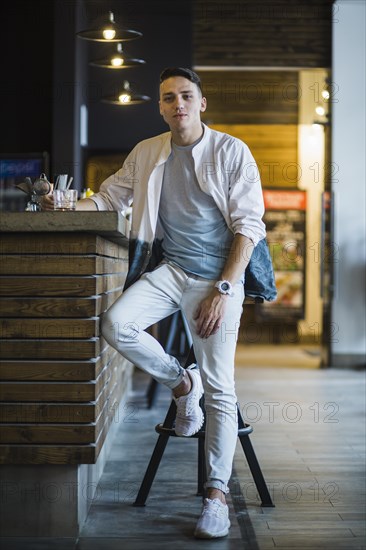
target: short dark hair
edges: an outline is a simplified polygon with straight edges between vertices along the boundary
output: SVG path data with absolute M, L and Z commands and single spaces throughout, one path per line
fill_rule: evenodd
M 196 84 L 202 94 L 202 89 L 201 82 L 200 78 L 195 72 L 188 68 L 174 67 L 168 67 L 163 70 L 160 75 L 160 84 L 169 78 L 179 76 L 183 77 L 187 79 L 193 83 Z

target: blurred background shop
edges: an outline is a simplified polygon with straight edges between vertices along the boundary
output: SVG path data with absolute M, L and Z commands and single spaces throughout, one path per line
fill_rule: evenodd
M 202 77 L 208 108 L 202 119 L 210 126 L 237 136 L 249 145 L 258 164 L 264 190 L 268 238 L 275 265 L 279 296 L 275 304 L 247 307 L 240 333 L 240 341 L 253 345 L 267 343 L 305 345 L 318 365 L 353 365 L 361 362 L 365 352 L 364 284 L 365 240 L 364 194 L 365 189 L 364 136 L 364 52 L 359 43 L 348 40 L 354 25 L 360 24 L 357 13 L 364 8 L 362 2 L 321 0 L 309 2 L 205 1 L 179 3 L 160 1 L 109 2 L 108 8 L 125 28 L 139 30 L 143 37 L 123 44 L 123 51 L 139 62 L 121 71 L 101 67 L 93 62 L 111 54 L 117 45 L 79 39 L 75 32 L 93 27 L 94 22 L 108 15 L 105 1 L 13 2 L 3 8 L 3 53 L 1 159 L 2 165 L 0 196 L 2 210 L 22 210 L 25 197 L 11 185 L 12 178 L 23 176 L 21 163 L 27 158 L 24 172 L 31 176 L 43 166 L 49 175 L 68 172 L 81 192 L 88 187 L 96 191 L 104 177 L 117 169 L 130 149 L 140 140 L 166 130 L 156 105 L 158 94 L 157 77 L 163 66 L 192 66 Z M 137 93 L 148 96 L 151 100 L 123 106 L 104 102 L 104 98 L 118 95 L 126 82 Z M 7 153 L 20 157 L 18 166 L 7 164 Z
M 96 192 L 103 180 L 118 169 L 135 143 L 167 130 L 158 110 L 158 76 L 166 66 L 192 67 L 201 77 L 208 107 L 202 118 L 211 127 L 232 134 L 248 144 L 259 166 L 266 208 L 267 237 L 275 269 L 279 297 L 274 303 L 246 304 L 240 327 L 237 366 L 311 367 L 322 394 L 334 373 L 340 387 L 348 376 L 337 367 L 357 370 L 365 366 L 366 335 L 365 316 L 365 2 L 360 0 L 209 0 L 177 2 L 165 0 L 44 0 L 26 1 L 14 0 L 1 6 L 0 193 L 1 255 L 1 394 L 0 405 L 2 436 L 0 452 L 2 486 L 6 491 L 0 525 L 7 536 L 78 536 L 93 499 L 117 428 L 116 411 L 134 420 L 135 408 L 123 410 L 131 385 L 133 368 L 108 349 L 99 334 L 99 316 L 121 292 L 127 264 L 127 240 L 109 239 L 122 234 L 119 226 L 108 232 L 96 226 L 96 213 L 81 213 L 60 237 L 57 222 L 65 213 L 27 213 L 27 221 L 48 220 L 49 224 L 33 236 L 20 215 L 13 224 L 8 213 L 24 213 L 28 197 L 14 185 L 44 172 L 52 182 L 57 174 L 69 174 L 80 194 Z M 91 40 L 90 31 L 112 16 L 126 31 L 119 46 Z M 325 466 L 334 450 L 344 452 L 337 431 L 333 445 L 322 450 Z M 352 462 L 345 456 L 340 468 L 356 483 Z M 255 372 L 262 390 L 272 391 L 264 370 Z M 349 444 L 349 455 L 354 459 L 359 439 Z M 301 386 L 305 372 L 289 371 Z M 317 455 L 322 435 L 311 451 Z M 294 470 L 285 453 L 289 474 Z M 282 376 L 277 373 L 280 388 L 284 386 Z M 82 491 L 90 486 L 90 499 Z M 265 439 L 264 454 L 270 457 Z
M 74 2 L 14 2 L 3 8 L 3 60 L 0 202 L 3 212 L 24 209 L 25 196 L 12 186 L 13 178 L 36 175 L 44 169 L 50 175 L 68 172 L 81 192 L 86 188 L 96 191 L 104 177 L 117 169 L 130 149 L 140 140 L 166 130 L 156 106 L 158 97 L 157 76 L 163 67 L 172 65 L 191 66 L 202 76 L 208 107 L 202 119 L 210 126 L 237 136 L 249 145 L 258 164 L 264 190 L 268 239 L 275 266 L 279 296 L 276 303 L 247 307 L 240 331 L 240 342 L 256 345 L 265 343 L 307 346 L 308 352 L 320 366 L 359 364 L 365 352 L 364 285 L 365 240 L 364 198 L 365 182 L 363 114 L 364 52 L 357 42 L 351 44 L 349 37 L 362 2 L 303 1 L 269 3 L 249 1 L 208 2 L 201 0 L 182 4 L 160 1 L 111 2 L 109 8 L 126 29 L 139 29 L 141 39 L 123 43 L 123 51 L 139 61 L 131 68 L 113 70 L 95 65 L 95 60 L 108 57 L 116 45 L 79 39 L 76 33 L 108 15 L 105 2 L 79 0 Z M 104 102 L 106 97 L 117 96 L 126 83 L 138 93 L 151 99 L 138 104 L 122 105 Z

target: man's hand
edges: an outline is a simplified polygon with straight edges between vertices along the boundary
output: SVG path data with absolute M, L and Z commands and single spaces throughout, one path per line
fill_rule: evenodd
M 216 289 L 213 289 L 209 295 L 205 299 L 201 301 L 195 313 L 194 318 L 197 322 L 197 334 L 203 338 L 207 338 L 211 335 L 217 333 L 219 329 L 225 313 L 226 305 L 226 301 L 231 297 L 219 293 Z M 235 234 L 231 248 L 223 270 L 219 279 L 230 281 L 232 285 L 242 276 L 249 262 L 254 246 L 250 238 L 238 233 Z
M 225 313 L 226 305 L 226 301 L 230 297 L 220 294 L 215 288 L 205 299 L 201 301 L 194 315 L 194 319 L 197 320 L 197 333 L 201 338 L 206 338 L 218 332 Z
M 98 210 L 96 203 L 91 199 L 81 199 L 77 201 L 76 206 L 76 210 L 83 210 L 92 211 Z M 41 202 L 42 211 L 53 211 L 54 209 L 53 187 L 52 183 L 52 189 L 50 193 L 42 197 Z
M 54 210 L 54 206 L 53 189 L 53 184 L 51 184 L 51 189 L 49 193 L 48 194 L 41 197 L 41 203 L 42 211 L 49 211 Z

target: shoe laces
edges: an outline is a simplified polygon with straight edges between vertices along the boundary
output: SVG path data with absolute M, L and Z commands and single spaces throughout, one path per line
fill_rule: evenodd
M 216 517 L 223 514 L 224 508 L 221 503 L 219 499 L 205 499 L 204 504 L 203 514 L 209 516 L 214 516 Z
M 195 401 L 197 397 L 197 393 L 195 390 L 191 390 L 189 394 L 186 395 L 188 396 L 184 396 L 178 400 L 177 405 L 177 414 L 189 415 L 190 414 L 195 411 Z

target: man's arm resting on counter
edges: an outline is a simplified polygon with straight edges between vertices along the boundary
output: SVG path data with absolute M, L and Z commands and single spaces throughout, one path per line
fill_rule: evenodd
M 83 210 L 90 211 L 92 210 L 97 211 L 98 209 L 97 205 L 92 199 L 86 198 L 87 199 L 82 199 L 77 202 L 76 205 L 76 210 Z
M 204 299 L 200 303 L 196 311 L 195 318 L 197 322 L 197 334 L 203 338 L 208 338 L 211 334 L 215 334 L 219 330 L 225 311 L 226 305 L 226 301 L 230 300 L 230 296 L 221 294 L 215 287 L 210 294 Z M 253 242 L 246 236 L 237 233 L 234 237 L 230 252 L 222 272 L 220 279 L 227 280 L 233 285 L 236 283 L 244 272 L 250 260 L 254 247 Z
M 99 210 L 96 204 L 93 200 L 89 199 L 80 199 L 76 204 L 76 210 L 95 211 Z M 53 194 L 51 193 L 41 198 L 41 205 L 43 211 L 54 211 L 54 203 Z

